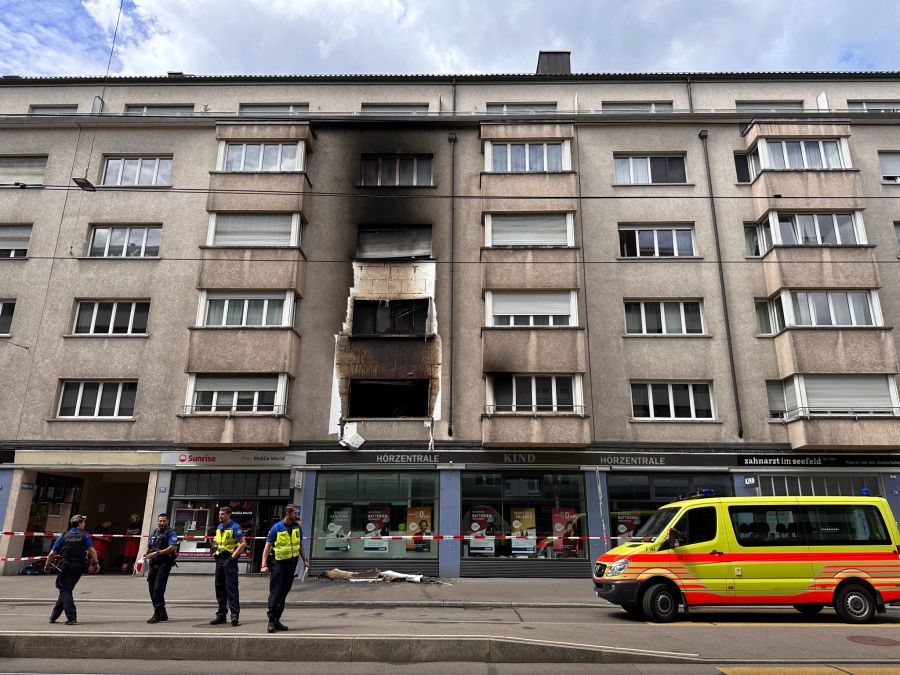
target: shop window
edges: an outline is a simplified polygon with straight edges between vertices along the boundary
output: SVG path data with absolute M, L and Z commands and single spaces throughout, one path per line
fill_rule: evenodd
M 349 418 L 383 418 L 428 417 L 430 380 L 426 379 L 404 380 L 351 380 L 349 394 Z
M 504 558 L 511 559 L 558 558 L 585 558 L 587 554 L 586 542 L 579 539 L 551 539 L 550 537 L 579 537 L 587 534 L 586 509 L 584 497 L 584 476 L 578 473 L 555 474 L 530 471 L 498 473 L 466 472 L 462 474 L 461 496 L 462 510 L 461 532 L 468 534 L 499 535 L 517 535 L 516 539 L 476 539 L 463 541 L 463 556 L 467 558 Z
M 379 535 L 424 535 L 438 533 L 438 480 L 436 472 L 395 473 L 385 472 L 355 473 L 320 473 L 317 481 L 312 556 L 320 558 L 392 558 L 437 559 L 437 544 L 431 541 L 371 539 Z M 363 539 L 350 539 L 360 535 Z
M 417 300 L 354 300 L 352 335 L 413 335 L 424 336 L 426 332 L 426 323 L 429 306 L 429 299 Z

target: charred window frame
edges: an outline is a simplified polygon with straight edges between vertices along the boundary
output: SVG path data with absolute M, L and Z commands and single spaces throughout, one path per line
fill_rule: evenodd
M 359 225 L 358 230 L 356 259 L 363 259 L 420 258 L 432 258 L 432 225 L 398 226 L 377 226 Z
M 388 335 L 426 336 L 427 319 L 430 303 L 428 299 L 417 299 L 413 300 L 354 300 L 352 335 L 357 336 Z
M 430 379 L 409 379 L 405 380 L 395 379 L 374 380 L 368 379 L 352 379 L 349 386 L 348 405 L 350 418 L 420 418 L 429 417 L 428 412 L 430 393 Z
M 392 155 L 363 155 L 362 159 L 360 185 L 366 187 L 433 187 L 433 155 L 394 154 Z

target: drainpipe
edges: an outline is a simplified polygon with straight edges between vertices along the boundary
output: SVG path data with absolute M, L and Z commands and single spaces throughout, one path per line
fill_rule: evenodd
M 699 137 L 702 142 L 705 162 L 709 202 L 713 227 L 719 281 L 725 324 L 726 341 L 730 366 L 731 381 L 733 389 L 738 438 L 743 438 L 743 427 L 741 407 L 737 379 L 733 345 L 729 314 L 729 309 L 723 263 L 721 253 L 719 231 L 713 186 L 711 176 L 708 146 L 708 129 L 699 131 Z
M 449 437 L 453 437 L 453 414 L 455 370 L 453 366 L 456 345 L 455 340 L 454 300 L 455 244 L 454 234 L 455 218 L 455 195 L 456 191 L 455 180 L 456 149 L 457 137 L 455 131 L 448 134 L 448 141 L 451 145 L 450 228 L 450 286 L 449 290 L 450 298 L 450 335 L 451 343 L 449 389 L 448 424 L 447 432 Z M 455 111 L 455 85 L 454 88 L 454 99 L 453 103 Z
M 692 93 L 692 84 L 690 74 L 686 78 L 686 83 L 687 91 L 689 106 L 689 112 L 694 113 L 694 107 Z

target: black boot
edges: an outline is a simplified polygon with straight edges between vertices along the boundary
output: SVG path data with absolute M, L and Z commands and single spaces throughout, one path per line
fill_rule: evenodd
M 159 621 L 163 622 L 168 621 L 169 617 L 168 616 L 165 608 L 160 608 L 162 609 L 157 610 L 157 617 Z
M 275 630 L 280 631 L 287 631 L 290 629 L 279 620 L 276 620 L 274 623 Z
M 159 617 L 158 613 L 155 612 L 152 617 L 147 620 L 148 625 L 149 624 L 154 624 L 159 623 L 161 619 Z
M 50 623 L 54 623 L 58 620 L 62 613 L 62 609 L 54 608 L 51 613 L 49 620 Z
M 73 617 L 68 619 L 65 623 L 65 625 L 77 625 L 78 623 L 77 619 L 74 615 Z
M 234 612 L 231 616 L 231 625 L 235 627 L 239 625 L 240 625 L 239 618 L 239 614 L 235 613 Z
M 218 625 L 226 623 L 226 617 L 223 615 L 217 615 L 214 619 L 210 621 L 210 625 Z
M 274 633 L 276 630 L 276 623 L 272 621 L 269 621 L 267 627 L 267 633 Z

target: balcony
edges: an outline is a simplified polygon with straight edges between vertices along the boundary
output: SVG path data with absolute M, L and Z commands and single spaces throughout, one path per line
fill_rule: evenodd
M 576 248 L 534 248 L 522 249 L 500 248 L 481 248 L 482 270 L 482 287 L 491 290 L 551 289 L 566 290 L 581 288 L 578 260 L 580 251 Z
M 292 423 L 283 406 L 276 406 L 275 414 L 247 413 L 224 413 L 196 412 L 192 406 L 186 406 L 183 414 L 178 416 L 178 422 L 176 432 L 176 443 L 188 446 L 286 447 L 289 443 Z
M 197 285 L 200 289 L 258 290 L 281 290 L 294 289 L 302 294 L 306 262 L 305 254 L 298 248 L 241 248 L 201 247 L 200 252 L 201 259 Z
M 834 247 L 812 246 L 775 246 L 763 256 L 767 295 L 771 295 L 783 288 L 851 289 L 855 288 L 876 289 L 882 285 L 874 256 L 874 247 L 868 246 Z
M 311 186 L 306 174 L 301 172 L 210 172 L 209 190 L 206 209 L 211 212 L 239 212 L 256 211 L 269 213 L 280 212 L 302 212 L 304 194 Z
M 859 170 L 853 169 L 833 170 L 763 170 L 751 186 L 754 206 L 754 219 L 761 219 L 769 210 L 788 211 L 797 210 L 844 211 L 864 208 L 863 192 Z
M 586 447 L 590 442 L 590 430 L 589 419 L 583 415 L 584 406 L 575 406 L 575 413 L 496 413 L 490 405 L 482 417 L 482 442 L 486 446 L 527 447 L 536 446 L 559 447 Z
M 234 373 L 234 363 L 241 363 L 241 370 L 245 372 L 295 375 L 299 356 L 300 337 L 292 328 L 276 327 L 240 328 L 224 328 L 192 327 L 190 331 L 187 373 Z
M 816 415 L 820 413 L 830 413 L 822 416 L 801 416 L 785 422 L 792 449 L 816 450 L 821 449 L 836 449 L 861 450 L 865 449 L 888 450 L 900 446 L 900 417 L 894 416 L 900 414 L 900 410 L 891 409 L 876 411 L 851 410 L 829 411 L 815 411 Z M 808 415 L 809 409 L 789 412 Z
M 484 327 L 482 331 L 482 356 L 484 372 L 531 372 L 552 374 L 557 373 L 583 373 L 586 369 L 585 342 L 583 329 L 579 327 L 545 327 L 541 328 L 521 327 Z
M 431 424 L 431 418 L 344 418 L 345 422 L 356 424 L 356 433 L 368 442 L 394 442 L 398 441 L 411 442 L 426 445 L 430 442 L 431 432 L 429 425 Z
M 577 174 L 572 171 L 559 172 L 501 173 L 484 172 L 481 175 L 481 212 L 525 211 L 534 212 L 546 211 L 561 212 L 574 212 L 578 210 Z M 523 197 L 519 201 L 513 197 Z M 534 199 L 539 194 L 541 198 Z
M 794 374 L 823 374 L 844 373 L 865 374 L 898 373 L 898 362 L 891 328 L 790 328 L 781 332 L 773 339 L 779 370 L 779 380 Z

